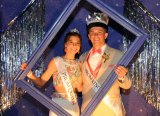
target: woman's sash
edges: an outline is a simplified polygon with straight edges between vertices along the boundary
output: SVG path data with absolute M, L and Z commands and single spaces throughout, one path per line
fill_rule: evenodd
M 62 82 L 64 86 L 68 96 L 69 100 L 70 101 L 74 104 L 75 102 L 76 104 L 77 100 L 74 92 L 73 89 L 69 76 L 67 70 L 66 72 L 65 63 L 63 59 L 59 57 L 59 58 L 55 60 L 55 63 L 60 76 L 62 80 Z

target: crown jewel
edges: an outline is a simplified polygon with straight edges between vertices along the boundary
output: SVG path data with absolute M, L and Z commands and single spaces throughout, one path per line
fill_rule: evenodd
M 107 15 L 103 13 L 98 13 L 94 12 L 93 14 L 88 15 L 88 17 L 86 19 L 87 25 L 91 24 L 92 23 L 102 23 L 106 25 L 107 27 L 109 20 L 108 15 Z
M 72 28 L 70 32 L 78 33 L 79 35 L 79 31 L 75 28 L 73 30 Z

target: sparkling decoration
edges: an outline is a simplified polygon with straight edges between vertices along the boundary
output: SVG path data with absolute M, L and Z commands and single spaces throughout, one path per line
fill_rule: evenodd
M 72 28 L 70 32 L 78 33 L 79 35 L 79 31 L 75 28 L 73 30 Z
M 91 24 L 90 23 L 100 22 L 106 24 L 104 25 L 108 25 L 109 19 L 107 15 L 103 13 L 98 13 L 94 12 L 93 14 L 88 15 L 88 17 L 86 19 L 87 25 Z
M 147 32 L 149 36 L 148 40 L 146 41 L 140 51 L 138 52 L 137 57 L 134 58 L 136 59 L 133 59 L 130 65 L 130 72 L 133 86 L 137 92 L 141 94 L 145 98 L 147 102 L 153 106 L 159 111 L 160 111 L 160 20 L 154 16 L 137 0 L 130 0 L 125 2 L 125 6 L 124 15 L 130 20 Z M 128 37 L 124 37 L 124 41 L 123 39 L 124 45 L 124 50 L 125 52 L 132 41 L 130 40 L 129 39 L 129 35 Z
M 22 62 L 27 61 L 27 60 L 36 48 L 40 43 L 41 42 L 44 35 L 44 0 L 31 0 L 30 2 L 22 12 L 22 13 L 14 18 L 8 25 L 8 27 L 5 32 L 1 34 L 0 47 L 1 54 L 0 59 L 1 57 L 0 68 L 0 111 L 3 111 L 15 104 L 18 99 L 26 92 L 22 90 L 18 88 L 17 88 L 14 82 L 14 78 L 18 70 L 20 70 L 20 66 Z M 35 69 L 35 72 L 37 75 L 42 72 L 38 72 Z M 38 65 L 40 68 L 45 66 L 41 66 L 43 63 L 40 65 Z M 41 70 L 37 69 L 40 71 L 43 71 Z

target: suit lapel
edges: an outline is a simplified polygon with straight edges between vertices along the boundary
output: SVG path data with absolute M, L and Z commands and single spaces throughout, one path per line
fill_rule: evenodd
M 113 63 L 115 62 L 113 60 L 115 56 L 115 52 L 107 45 L 106 50 L 105 48 L 105 52 L 108 56 L 109 54 L 109 59 L 104 62 L 104 58 L 102 58 L 102 64 L 100 69 L 96 78 L 97 78 L 97 80 L 101 86 L 106 79 L 113 69 L 115 67 Z M 104 72 L 105 71 L 107 70 L 107 72 L 105 76 L 101 77 L 101 76 Z
M 102 59 L 102 63 L 98 73 L 96 79 L 101 86 L 103 83 L 112 71 L 113 69 L 114 71 L 114 69 L 117 64 L 117 63 L 121 57 L 122 55 L 123 54 L 116 52 L 118 51 L 112 48 L 107 45 L 106 50 L 105 48 L 105 53 L 109 55 L 109 59 L 104 62 L 104 58 Z M 90 52 L 91 51 L 87 52 L 84 56 L 84 61 L 86 67 L 87 65 L 87 68 L 89 68 L 87 63 L 87 59 Z M 102 77 L 101 76 L 107 69 L 106 75 Z
M 85 69 L 86 67 L 87 70 L 90 71 L 89 67 L 87 61 L 88 56 L 90 53 L 90 51 L 86 53 L 84 57 L 84 63 L 85 68 L 83 66 L 82 68 Z M 89 84 L 88 87 L 89 88 L 92 88 L 88 90 L 90 91 L 87 91 L 87 95 L 89 95 L 93 96 L 95 93 L 95 92 L 92 87 L 94 85 Z M 84 73 L 86 78 L 85 79 L 85 81 L 89 82 L 88 81 L 87 77 L 88 78 L 86 74 L 87 73 Z M 90 73 L 91 73 L 92 72 L 90 72 Z M 91 87 L 89 87 L 89 86 L 90 86 Z

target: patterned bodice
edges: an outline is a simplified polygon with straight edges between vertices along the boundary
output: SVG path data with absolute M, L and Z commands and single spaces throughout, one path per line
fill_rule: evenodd
M 68 73 L 70 80 L 72 84 L 74 83 L 78 83 L 78 81 L 81 77 L 81 72 L 78 60 L 70 60 L 60 57 L 56 57 L 56 63 L 58 60 L 62 60 L 63 58 L 64 63 L 65 64 L 63 64 L 65 68 Z M 53 85 L 56 86 L 63 86 L 62 80 L 60 76 L 58 71 L 54 73 L 53 76 Z M 61 66 L 62 64 L 60 61 L 58 66 Z

